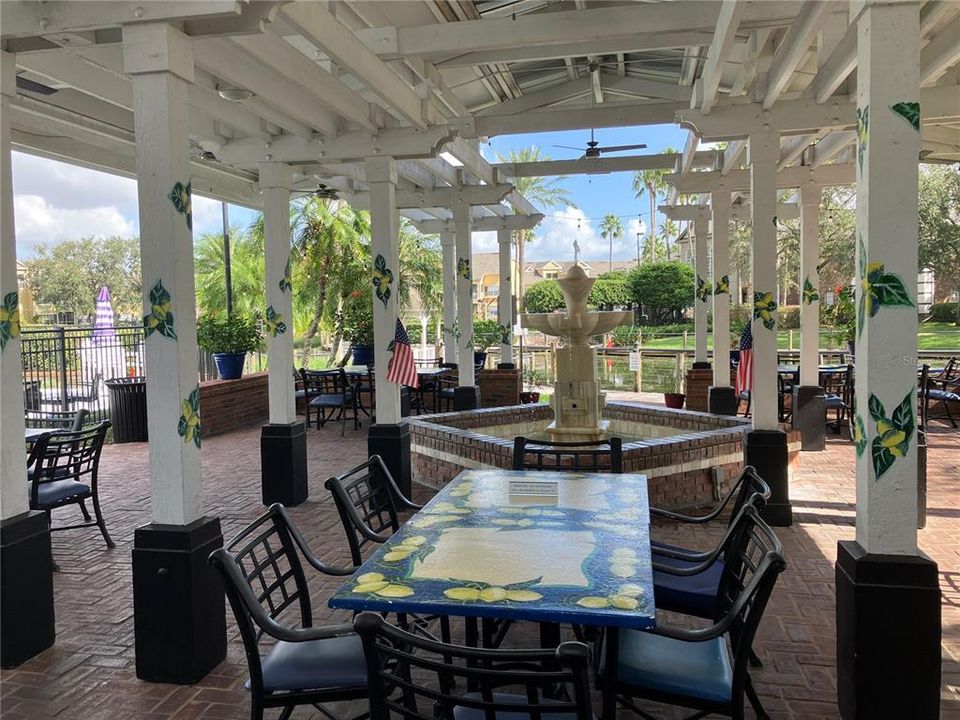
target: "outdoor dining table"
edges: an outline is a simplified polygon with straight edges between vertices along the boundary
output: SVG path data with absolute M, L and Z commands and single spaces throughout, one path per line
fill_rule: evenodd
M 26 443 L 34 443 L 41 435 L 58 431 L 62 431 L 62 428 L 54 428 L 26 427 L 24 435 Z
M 615 718 L 615 691 L 619 628 L 653 628 L 655 617 L 649 530 L 649 509 L 646 475 L 494 470 L 465 470 L 449 483 L 384 544 L 330 597 L 329 607 L 359 611 L 445 615 L 557 624 L 564 623 L 606 627 L 603 720 Z

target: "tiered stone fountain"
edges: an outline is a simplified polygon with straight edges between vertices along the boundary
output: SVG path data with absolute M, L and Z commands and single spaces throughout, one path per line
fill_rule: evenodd
M 605 393 L 601 392 L 597 376 L 596 352 L 589 344 L 590 337 L 603 334 L 618 326 L 632 324 L 632 311 L 587 312 L 587 298 L 596 279 L 588 277 L 582 267 L 575 264 L 559 282 L 566 304 L 567 313 L 526 313 L 520 315 L 521 326 L 537 330 L 547 335 L 560 337 L 564 344 L 556 350 L 557 372 L 555 391 L 551 402 L 555 418 L 546 429 L 552 440 L 573 442 L 605 439 L 609 421 L 600 418 L 605 402 Z

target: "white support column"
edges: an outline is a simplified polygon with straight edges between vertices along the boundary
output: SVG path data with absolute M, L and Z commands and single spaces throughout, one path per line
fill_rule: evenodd
M 730 194 L 725 191 L 712 191 L 711 196 L 713 264 L 713 387 L 730 388 L 730 362 L 729 358 L 730 344 L 729 314 L 730 294 L 729 261 L 729 240 Z
M 440 233 L 442 256 L 443 313 L 443 332 L 444 362 L 449 363 L 455 363 L 458 357 L 457 340 L 454 331 L 457 320 L 457 273 L 455 233 Z
M 918 247 L 917 201 L 918 183 L 917 160 L 920 149 L 919 116 L 919 17 L 917 4 L 887 5 L 867 3 L 858 21 L 858 157 L 857 202 L 858 332 L 856 346 L 856 423 L 858 433 L 856 540 L 869 554 L 915 555 L 917 551 L 917 410 L 916 395 L 917 314 L 915 302 Z
M 694 309 L 695 331 L 695 363 L 708 363 L 707 334 L 707 316 L 710 303 L 711 289 L 711 280 L 708 276 L 708 239 L 709 217 L 707 209 L 702 207 L 693 223 L 695 242 L 695 252 L 694 259 L 696 278 L 696 285 Z
M 471 206 L 464 204 L 453 207 L 456 241 L 457 316 L 460 335 L 458 343 L 458 374 L 460 386 L 475 386 L 473 330 L 472 267 L 471 259 L 472 229 Z
M 507 343 L 501 343 L 501 363 L 513 363 L 513 357 L 512 275 L 511 251 L 512 239 L 512 230 L 502 228 L 497 230 L 499 253 L 499 284 L 498 307 L 498 322 L 500 326 L 506 328 Z
M 752 230 L 752 288 L 754 297 L 752 326 L 753 342 L 753 377 L 751 397 L 751 409 L 754 430 L 778 430 L 777 365 L 777 284 L 776 247 L 777 225 L 776 211 L 777 203 L 777 164 L 779 157 L 779 135 L 774 131 L 750 133 L 748 151 L 751 176 Z
M 376 409 L 377 425 L 396 424 L 401 420 L 400 389 L 398 384 L 386 381 L 386 372 L 392 353 L 388 348 L 395 335 L 398 312 L 399 251 L 398 230 L 398 216 L 395 199 L 397 176 L 396 160 L 389 157 L 368 157 L 366 161 L 366 178 L 370 191 L 372 278 L 376 380 Z
M 163 24 L 137 24 L 123 27 L 124 70 L 133 80 L 145 338 L 150 473 L 153 521 L 158 524 L 187 525 L 201 517 L 200 421 L 190 181 L 187 88 L 194 78 L 191 40 L 173 27 Z
M 268 360 L 269 418 L 271 424 L 293 424 L 296 420 L 293 373 L 293 329 L 292 290 L 290 272 L 290 189 L 292 185 L 292 171 L 289 165 L 281 163 L 262 163 L 259 168 L 259 181 L 263 194 L 263 207 L 266 265 L 266 298 L 267 306 L 264 326 L 267 344 Z
M 819 215 L 822 192 L 820 187 L 815 185 L 805 185 L 800 188 L 799 198 L 800 208 L 800 282 L 801 294 L 800 317 L 801 328 L 800 339 L 800 385 L 812 387 L 819 385 L 819 310 L 820 306 L 819 291 Z
M 24 434 L 24 398 L 18 301 L 17 262 L 12 177 L 10 112 L 7 105 L 16 97 L 15 56 L 0 50 L 0 153 L 0 212 L 2 219 L 0 226 L 0 438 L 5 438 L 0 444 L 0 519 L 5 520 L 27 512 L 29 506 L 26 479 L 26 457 L 23 444 L 16 440 Z

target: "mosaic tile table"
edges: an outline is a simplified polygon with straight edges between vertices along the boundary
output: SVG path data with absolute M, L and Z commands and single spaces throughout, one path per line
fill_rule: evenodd
M 494 470 L 467 470 L 458 475 L 367 560 L 329 600 L 331 608 L 448 615 L 637 628 L 653 627 L 654 613 L 646 476 L 638 474 L 603 474 Z M 557 497 L 510 495 L 511 480 L 556 483 Z

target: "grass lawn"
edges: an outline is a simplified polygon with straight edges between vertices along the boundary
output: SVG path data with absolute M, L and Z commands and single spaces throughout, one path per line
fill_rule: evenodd
M 924 323 L 919 326 L 918 335 L 918 350 L 937 350 L 960 351 L 960 328 L 951 324 L 943 323 Z M 683 336 L 671 336 L 652 339 L 644 339 L 643 349 L 683 349 Z M 819 348 L 824 349 L 841 349 L 841 345 L 835 341 L 829 332 L 821 332 Z M 789 349 L 789 331 L 780 330 L 778 334 L 778 348 L 782 350 Z M 800 330 L 793 330 L 793 348 L 799 350 Z M 687 349 L 694 349 L 694 335 L 691 331 L 687 337 Z M 708 335 L 708 347 L 712 349 L 712 335 Z M 732 347 L 736 348 L 736 340 L 732 339 Z

